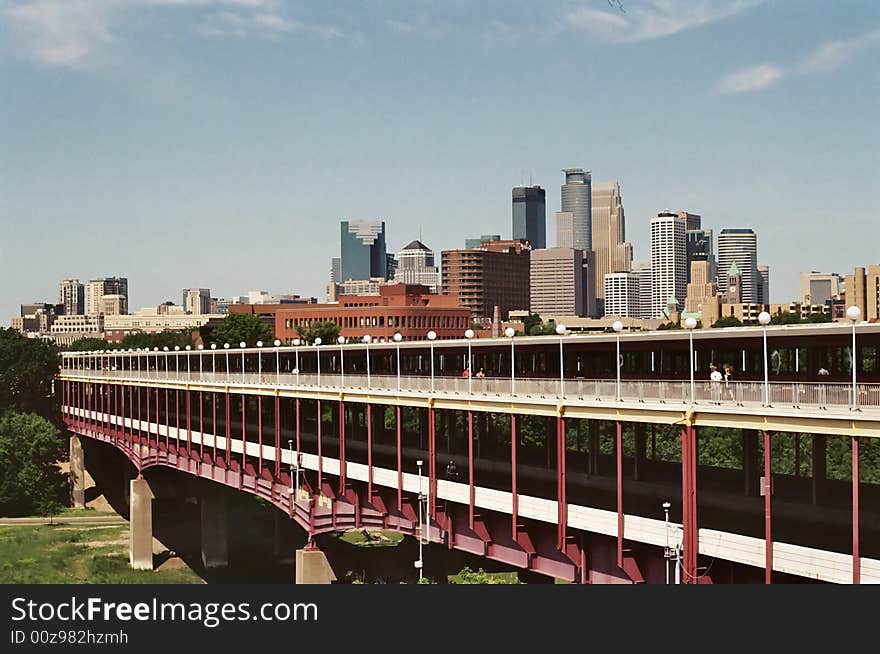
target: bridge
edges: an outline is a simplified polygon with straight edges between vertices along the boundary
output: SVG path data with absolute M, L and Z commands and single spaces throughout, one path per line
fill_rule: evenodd
M 880 582 L 880 519 L 877 484 L 860 481 L 860 446 L 873 453 L 880 430 L 880 383 L 817 380 L 709 382 L 704 379 L 604 378 L 573 377 L 560 339 L 558 377 L 517 376 L 513 365 L 506 377 L 450 376 L 448 363 L 467 348 L 465 369 L 474 370 L 472 350 L 515 346 L 488 340 L 486 344 L 463 342 L 218 349 L 214 351 L 65 353 L 58 382 L 75 465 L 82 465 L 80 437 L 97 440 L 123 452 L 139 472 L 130 482 L 132 565 L 151 567 L 150 487 L 143 473 L 160 466 L 256 495 L 272 503 L 307 532 L 310 544 L 297 555 L 297 577 L 304 581 L 330 578 L 314 537 L 354 527 L 391 529 L 536 573 L 576 583 L 663 583 L 674 577 L 685 583 L 757 582 L 814 580 L 837 583 Z M 201 510 L 205 564 L 223 564 L 224 511 L 207 500 Z M 773 470 L 773 446 L 796 442 L 795 456 L 809 459 L 809 473 Z M 725 441 L 737 463 L 727 468 L 700 464 L 703 447 Z M 846 446 L 850 478 L 828 475 L 827 458 Z M 401 348 L 431 350 L 416 367 L 401 368 Z M 518 340 L 519 349 L 556 347 L 556 338 Z

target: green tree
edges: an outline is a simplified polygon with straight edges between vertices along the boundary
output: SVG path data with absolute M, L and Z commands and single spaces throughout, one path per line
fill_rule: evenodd
M 52 515 L 58 512 L 66 501 L 68 492 L 67 481 L 55 464 L 65 456 L 64 440 L 58 428 L 45 418 L 32 413 L 9 412 L 0 419 L 0 515 L 9 516 L 38 515 Z
M 802 321 L 797 313 L 787 311 L 776 314 L 771 317 L 771 324 L 775 325 L 798 324 L 802 322 Z
M 68 351 L 83 352 L 112 349 L 116 346 L 103 339 L 95 337 L 86 337 L 75 340 L 63 350 Z
M 26 338 L 14 329 L 0 329 L 0 415 L 9 410 L 32 411 L 55 417 L 55 401 L 51 394 L 53 380 L 60 367 L 60 354 L 56 347 L 41 340 Z
M 157 346 L 160 350 L 166 346 L 173 350 L 174 346 L 179 346 L 182 350 L 187 345 L 193 345 L 194 341 L 192 332 L 188 330 L 181 330 L 179 331 L 167 331 L 149 334 L 145 333 L 137 333 L 126 335 L 119 345 L 123 349 L 134 349 L 141 348 L 152 349 Z
M 252 348 L 258 340 L 269 344 L 273 339 L 273 329 L 262 319 L 258 316 L 250 314 L 228 314 L 221 323 L 208 332 L 203 329 L 202 338 L 206 344 L 213 342 L 220 347 L 224 343 L 237 346 L 242 341 Z
M 522 318 L 524 329 L 525 334 L 533 334 L 532 329 L 538 327 L 536 328 L 540 329 L 542 322 L 540 315 L 536 314 L 530 314 Z
M 739 327 L 744 324 L 735 316 L 726 316 L 718 320 L 711 325 L 712 328 Z
M 316 338 L 320 337 L 323 344 L 335 344 L 339 334 L 339 326 L 333 322 L 327 321 L 325 322 L 313 322 L 306 326 L 301 326 L 297 328 L 298 335 L 307 343 L 313 343 Z
M 832 322 L 832 318 L 830 314 L 826 313 L 819 313 L 815 314 L 812 314 L 807 317 L 804 322 L 809 323 L 828 323 Z

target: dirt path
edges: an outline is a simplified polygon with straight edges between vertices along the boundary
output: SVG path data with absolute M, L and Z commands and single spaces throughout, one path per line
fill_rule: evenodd
M 128 521 L 117 515 L 108 515 L 106 516 L 58 516 L 50 518 L 46 517 L 0 518 L 0 526 L 30 526 L 48 524 L 60 525 L 64 524 L 85 525 L 105 525 L 128 524 Z

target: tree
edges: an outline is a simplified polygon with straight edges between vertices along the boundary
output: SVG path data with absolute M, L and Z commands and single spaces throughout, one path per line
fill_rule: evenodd
M 682 329 L 682 326 L 680 322 L 673 322 L 671 321 L 666 323 L 662 324 L 658 327 L 658 330 L 669 330 Z
M 528 316 L 524 316 L 522 320 L 524 327 L 524 333 L 532 335 L 532 329 L 536 327 L 540 328 L 542 321 L 540 315 L 536 314 L 529 314 Z
M 55 403 L 51 393 L 53 380 L 60 367 L 60 357 L 58 348 L 41 340 L 26 338 L 14 329 L 0 329 L 0 415 L 8 410 L 33 411 L 55 418 Z
M 787 311 L 785 312 L 781 312 L 771 317 L 771 324 L 775 325 L 798 324 L 802 322 L 802 321 L 797 313 Z
M 74 341 L 64 349 L 67 351 L 84 352 L 111 349 L 116 346 L 103 339 L 95 337 L 84 337 Z
M 726 316 L 718 320 L 711 325 L 712 328 L 739 327 L 744 324 L 735 316 Z
M 212 342 L 220 346 L 224 343 L 230 343 L 230 345 L 237 345 L 241 342 L 245 342 L 248 346 L 253 347 L 258 340 L 269 344 L 273 339 L 273 329 L 258 316 L 250 314 L 228 314 L 221 323 L 212 329 L 210 333 L 202 332 L 202 338 L 205 343 Z
M 58 428 L 45 418 L 32 413 L 8 412 L 0 420 L 0 515 L 9 516 L 38 515 L 54 515 L 66 502 L 68 490 L 67 481 L 54 463 L 64 457 L 64 441 Z
M 297 327 L 297 332 L 302 340 L 308 343 L 313 343 L 316 338 L 320 337 L 323 344 L 335 344 L 339 334 L 339 325 L 333 322 L 327 321 L 325 322 L 313 322 L 308 324 L 308 326 L 301 326 Z
M 191 331 L 187 330 L 181 330 L 179 331 L 165 331 L 157 333 L 135 333 L 126 335 L 118 346 L 124 349 L 134 349 L 141 348 L 152 349 L 158 347 L 161 351 L 166 345 L 171 350 L 178 345 L 182 350 L 188 345 L 193 345 L 193 335 Z

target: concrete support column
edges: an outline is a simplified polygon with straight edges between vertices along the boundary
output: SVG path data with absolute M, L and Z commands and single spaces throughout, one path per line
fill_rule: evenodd
M 827 459 L 826 455 L 827 439 L 825 435 L 817 434 L 813 434 L 812 439 L 812 505 L 819 505 L 822 501 L 827 471 Z
M 135 569 L 153 570 L 153 556 L 152 501 L 154 496 L 148 483 L 144 478 L 131 479 L 129 484 L 130 524 L 129 544 L 130 566 Z
M 215 492 L 204 495 L 200 499 L 201 553 L 202 562 L 205 568 L 222 568 L 228 566 L 228 517 L 226 497 L 222 493 Z
M 81 509 L 85 508 L 85 479 L 84 454 L 81 440 L 79 436 L 71 434 L 69 446 L 69 474 L 71 489 L 71 500 L 73 508 L 77 508 Z
M 315 548 L 305 548 L 296 551 L 295 564 L 295 584 L 329 584 L 337 580 L 337 578 L 324 552 Z

